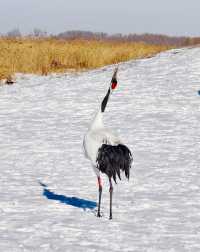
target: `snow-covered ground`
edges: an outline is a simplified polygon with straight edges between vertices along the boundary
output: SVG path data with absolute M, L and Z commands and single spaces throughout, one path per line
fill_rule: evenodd
M 96 178 L 89 161 L 85 159 L 82 149 L 82 140 L 88 126 L 106 91 L 115 66 L 106 67 L 102 69 L 76 74 L 54 75 L 43 77 L 31 75 L 18 75 L 16 85 L 0 87 L 0 248 L 0 252 L 23 251 L 68 251 L 79 252 L 106 251 L 155 252 L 159 251 L 176 252 L 200 252 L 200 97 L 197 92 L 200 87 L 200 48 L 171 50 L 152 58 L 122 63 L 119 67 L 119 86 L 109 102 L 105 115 L 105 124 L 120 136 L 132 151 L 134 159 L 130 181 L 119 181 L 114 188 L 113 211 L 113 220 L 109 221 L 109 196 L 107 178 L 103 176 L 104 182 L 102 207 L 103 217 L 98 219 L 95 215 L 98 192 Z

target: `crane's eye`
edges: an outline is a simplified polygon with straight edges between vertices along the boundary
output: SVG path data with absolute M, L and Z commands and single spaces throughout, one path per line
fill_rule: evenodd
M 113 81 L 111 87 L 113 90 L 115 89 L 117 85 L 117 81 Z

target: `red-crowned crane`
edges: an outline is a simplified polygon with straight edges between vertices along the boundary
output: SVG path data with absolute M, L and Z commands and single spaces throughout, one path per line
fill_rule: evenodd
M 89 129 L 84 138 L 83 144 L 86 156 L 91 162 L 98 180 L 99 193 L 98 206 L 97 216 L 101 217 L 100 211 L 102 190 L 102 184 L 101 180 L 100 173 L 104 173 L 108 176 L 109 180 L 110 188 L 109 190 L 110 194 L 110 214 L 109 218 L 112 219 L 112 197 L 113 191 L 112 178 L 116 182 L 117 175 L 121 181 L 120 171 L 125 172 L 125 176 L 129 179 L 130 170 L 132 162 L 132 155 L 130 151 L 126 146 L 122 144 L 121 140 L 104 127 L 103 120 L 103 115 L 109 98 L 113 91 L 117 86 L 117 74 L 118 68 L 116 68 L 112 77 L 110 85 L 106 95 L 103 100 L 99 109 Z

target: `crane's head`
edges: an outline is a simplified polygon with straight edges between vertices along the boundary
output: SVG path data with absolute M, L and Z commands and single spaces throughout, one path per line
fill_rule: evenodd
M 110 95 L 117 86 L 117 74 L 118 68 L 115 68 L 115 70 L 112 77 L 111 81 L 110 86 L 107 93 L 102 102 L 101 107 L 101 112 L 103 113 L 105 110 L 108 100 Z
M 116 67 L 112 77 L 110 87 L 110 88 L 112 92 L 117 86 L 117 77 L 118 67 Z

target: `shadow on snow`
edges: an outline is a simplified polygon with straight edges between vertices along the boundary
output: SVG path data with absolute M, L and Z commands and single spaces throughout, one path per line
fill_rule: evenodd
M 75 197 L 70 197 L 62 195 L 59 195 L 47 189 L 47 185 L 44 184 L 40 182 L 38 183 L 44 188 L 43 191 L 43 195 L 48 199 L 58 201 L 67 205 L 70 205 L 76 207 L 81 208 L 85 210 L 88 209 L 92 209 L 96 208 L 97 205 L 96 202 L 83 199 Z

